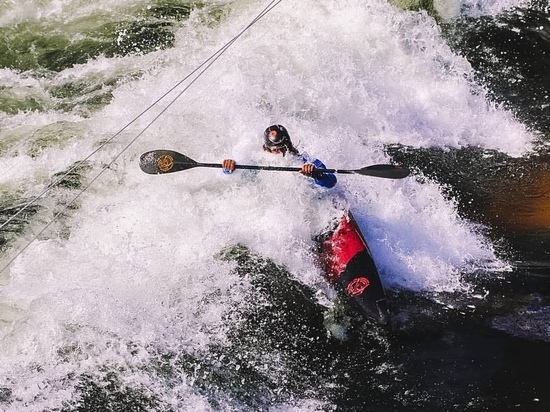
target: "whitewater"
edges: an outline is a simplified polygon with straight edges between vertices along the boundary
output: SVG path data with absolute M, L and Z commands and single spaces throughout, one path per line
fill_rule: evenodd
M 218 407 L 194 386 L 194 377 L 183 374 L 169 384 L 157 379 L 149 368 L 160 353 L 205 351 L 212 343 L 223 345 L 228 327 L 225 312 L 245 299 L 248 285 L 233 272 L 234 263 L 219 259 L 220 251 L 238 243 L 288 269 L 294 279 L 316 291 L 319 301 L 329 309 L 335 297 L 315 261 L 313 236 L 323 230 L 345 205 L 353 211 L 367 239 L 386 288 L 398 290 L 469 293 L 461 274 L 482 268 L 505 269 L 509 263 L 498 259 L 481 226 L 459 217 L 455 203 L 443 195 L 444 188 L 417 172 L 400 181 L 342 174 L 333 190 L 320 189 L 299 174 L 267 171 L 224 174 L 218 169 L 192 169 L 168 175 L 148 176 L 139 170 L 139 155 L 153 149 L 175 149 L 197 161 L 214 163 L 230 157 L 242 164 L 285 165 L 287 161 L 261 151 L 261 136 L 267 125 L 285 124 L 298 148 L 322 160 L 330 168 L 357 168 L 391 161 L 384 149 L 388 145 L 454 148 L 477 146 L 518 157 L 532 150 L 533 135 L 507 111 L 488 100 L 482 87 L 475 84 L 469 62 L 449 50 L 434 19 L 423 12 L 406 11 L 380 0 L 282 1 L 247 31 L 196 80 L 187 80 L 150 110 L 152 104 L 243 30 L 269 2 L 244 1 L 207 1 L 174 29 L 174 46 L 153 51 L 115 56 L 101 55 L 55 73 L 40 74 L 4 68 L 0 72 L 0 88 L 11 100 L 36 102 L 36 110 L 0 111 L 0 193 L 6 198 L 34 199 L 52 182 L 54 176 L 86 158 L 83 180 L 93 183 L 79 196 L 79 189 L 56 187 L 39 200 L 40 209 L 0 257 L 0 386 L 10 401 L 0 404 L 2 411 L 58 410 L 76 397 L 77 376 L 99 376 L 112 369 L 127 386 L 153 395 L 168 408 L 181 411 L 235 410 L 231 400 L 220 395 Z M 95 20 L 116 19 L 148 7 L 145 1 L 5 1 L 0 2 L 0 26 L 9 28 L 24 23 L 74 30 Z M 441 14 L 450 19 L 459 12 L 492 14 L 521 2 L 454 2 L 440 4 Z M 301 399 L 268 406 L 273 410 L 314 410 L 327 405 L 306 393 Z M 52 89 L 66 84 L 84 85 L 82 93 L 63 98 L 50 94 Z M 112 97 L 98 108 L 84 104 L 91 94 L 108 92 Z M 221 10 L 218 21 L 207 11 Z M 62 215 L 42 232 L 59 211 Z

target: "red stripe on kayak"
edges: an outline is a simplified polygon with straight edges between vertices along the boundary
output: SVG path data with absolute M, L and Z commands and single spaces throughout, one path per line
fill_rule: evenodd
M 342 218 L 338 227 L 330 239 L 325 242 L 323 246 L 323 252 L 327 260 L 327 271 L 328 278 L 332 281 L 337 280 L 345 269 L 351 259 L 360 252 L 366 250 L 366 246 L 350 218 L 347 215 Z

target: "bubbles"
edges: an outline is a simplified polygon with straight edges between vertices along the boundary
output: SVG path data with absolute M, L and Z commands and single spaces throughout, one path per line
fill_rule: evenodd
M 525 0 L 492 0 L 488 1 L 474 0 L 462 0 L 461 7 L 465 15 L 473 17 L 478 17 L 486 15 L 496 15 L 508 10 L 518 7 L 525 6 L 529 3 Z
M 445 21 L 449 21 L 464 16 L 476 17 L 485 16 L 493 16 L 513 8 L 527 5 L 529 1 L 523 0 L 433 0 L 433 7 L 439 17 Z M 397 4 L 415 8 L 421 6 L 421 2 L 415 1 L 408 1 L 397 1 Z

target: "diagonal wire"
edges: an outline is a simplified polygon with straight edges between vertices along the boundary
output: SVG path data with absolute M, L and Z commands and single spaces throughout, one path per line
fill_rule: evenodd
M 67 203 L 62 210 L 55 214 L 51 220 L 37 233 L 29 240 L 27 244 L 16 253 L 0 270 L 1 273 L 42 234 L 74 203 L 96 182 L 103 173 L 110 169 L 120 156 L 134 144 L 200 77 L 227 51 L 227 49 L 234 43 L 247 31 L 262 18 L 284 0 L 272 0 L 251 22 L 229 41 L 191 72 L 135 117 L 117 132 L 94 150 L 85 158 L 76 163 L 61 176 L 51 183 L 38 195 L 31 201 L 0 225 L 0 231 L 28 208 L 34 204 L 59 183 L 98 152 L 159 103 L 186 81 L 195 76 L 184 89 L 177 94 L 165 107 L 107 164 L 103 166 L 96 176 Z

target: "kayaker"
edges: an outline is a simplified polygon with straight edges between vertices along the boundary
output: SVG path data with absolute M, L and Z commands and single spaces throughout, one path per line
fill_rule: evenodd
M 321 171 L 327 167 L 318 159 L 309 157 L 307 154 L 300 154 L 296 148 L 292 144 L 288 131 L 281 125 L 273 125 L 264 130 L 264 140 L 263 149 L 268 152 L 274 154 L 281 154 L 285 156 L 287 152 L 296 157 L 301 161 L 303 165 L 300 171 L 303 175 L 313 178 L 315 183 L 320 186 L 327 188 L 332 188 L 337 182 L 336 176 L 332 173 L 324 173 Z M 224 159 L 222 165 L 224 173 L 231 174 L 235 169 L 236 162 L 232 159 Z

